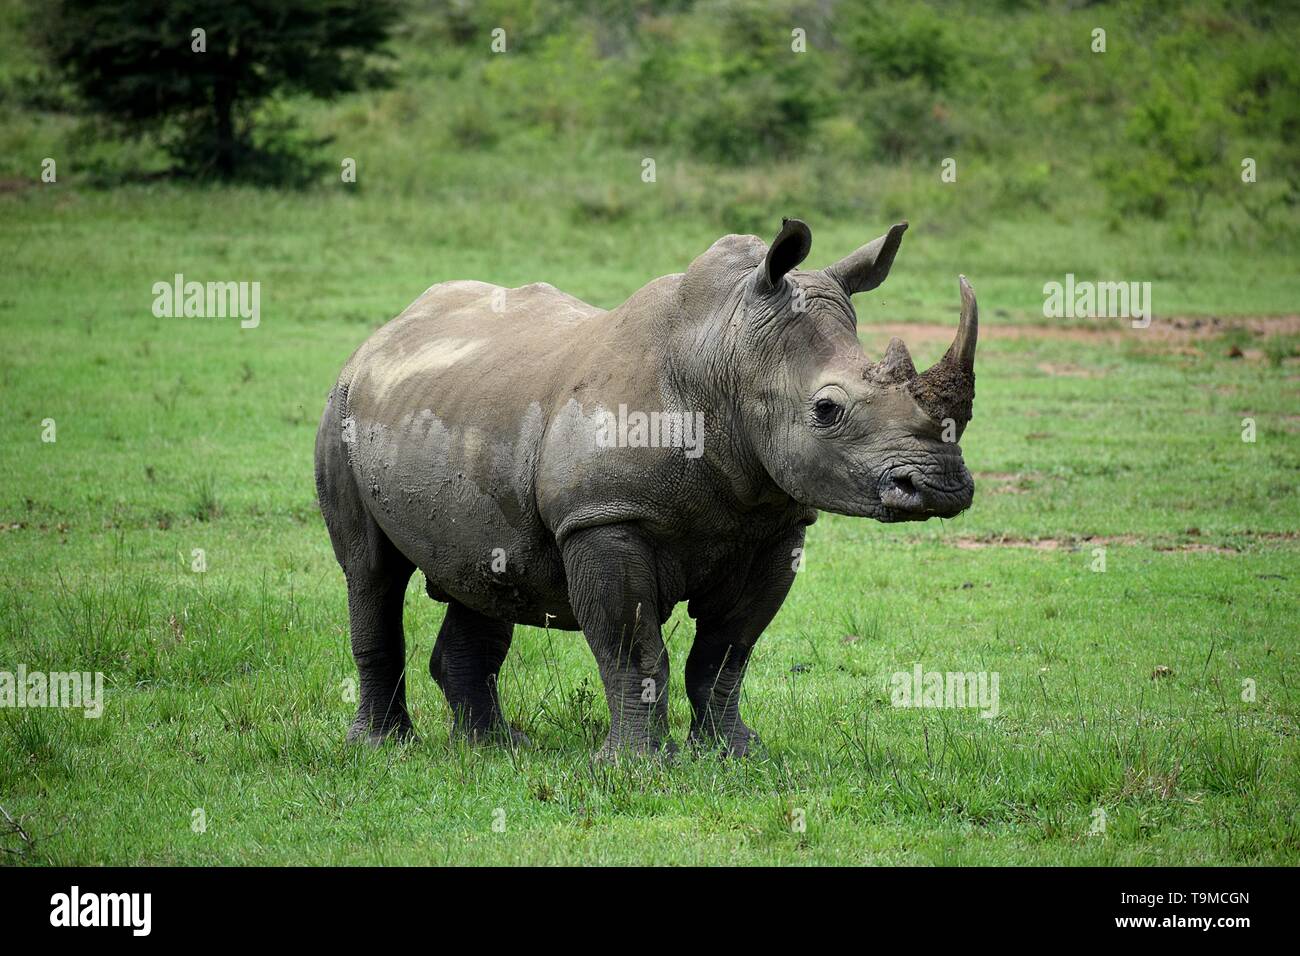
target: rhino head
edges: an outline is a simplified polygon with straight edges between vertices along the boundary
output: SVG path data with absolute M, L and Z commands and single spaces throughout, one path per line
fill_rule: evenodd
M 908 224 L 896 224 L 884 235 L 821 271 L 796 270 L 811 249 L 811 232 L 804 222 L 789 218 L 764 255 L 740 283 L 739 321 L 734 324 L 736 362 L 742 366 L 743 390 L 759 397 L 738 407 L 741 425 L 768 475 L 790 498 L 817 509 L 889 522 L 954 516 L 970 506 L 975 486 L 957 443 L 972 415 L 977 321 L 976 295 L 964 276 L 960 278 L 961 318 L 952 345 L 936 364 L 919 375 L 903 342 L 893 338 L 879 362 L 870 361 L 861 348 L 851 296 L 879 287 L 888 274 Z

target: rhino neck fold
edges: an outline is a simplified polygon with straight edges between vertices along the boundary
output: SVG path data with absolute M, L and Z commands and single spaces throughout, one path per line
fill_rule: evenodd
M 753 429 L 757 422 L 754 406 L 758 383 L 746 371 L 747 364 L 740 360 L 738 335 L 739 305 L 733 302 L 734 317 L 724 315 L 693 321 L 679 313 L 663 329 L 668 343 L 660 386 L 673 403 L 686 410 L 703 412 L 705 425 L 703 454 L 692 467 L 708 469 L 715 490 L 726 495 L 736 508 L 747 511 L 794 504 L 793 499 L 774 482 L 764 464 Z

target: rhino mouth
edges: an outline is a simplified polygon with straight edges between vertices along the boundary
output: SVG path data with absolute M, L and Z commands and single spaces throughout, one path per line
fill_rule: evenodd
M 974 482 L 964 464 L 956 470 L 928 473 L 914 467 L 895 468 L 881 476 L 877 491 L 887 521 L 925 520 L 932 517 L 953 517 L 970 507 L 974 491 Z

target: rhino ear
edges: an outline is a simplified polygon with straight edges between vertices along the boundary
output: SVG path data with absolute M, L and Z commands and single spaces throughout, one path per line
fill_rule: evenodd
M 799 265 L 807 256 L 811 248 L 812 238 L 808 225 L 799 219 L 784 218 L 781 231 L 770 245 L 759 277 L 769 290 L 777 287 L 787 273 Z
M 904 221 L 891 227 L 887 233 L 857 250 L 825 270 L 849 295 L 872 290 L 881 284 L 888 275 L 908 223 Z

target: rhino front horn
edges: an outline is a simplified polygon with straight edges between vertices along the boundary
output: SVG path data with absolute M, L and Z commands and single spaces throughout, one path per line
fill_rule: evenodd
M 960 276 L 961 308 L 959 327 L 953 342 L 942 358 L 925 372 L 910 381 L 908 385 L 909 390 L 920 406 L 935 422 L 942 422 L 952 418 L 958 425 L 958 436 L 971 417 L 975 383 L 974 362 L 978 330 L 977 306 L 974 291 L 964 276 Z
M 950 349 L 952 360 L 968 373 L 973 373 L 978 331 L 978 310 L 975 292 L 964 275 L 959 275 L 959 282 L 961 301 L 960 321 L 956 337 Z

